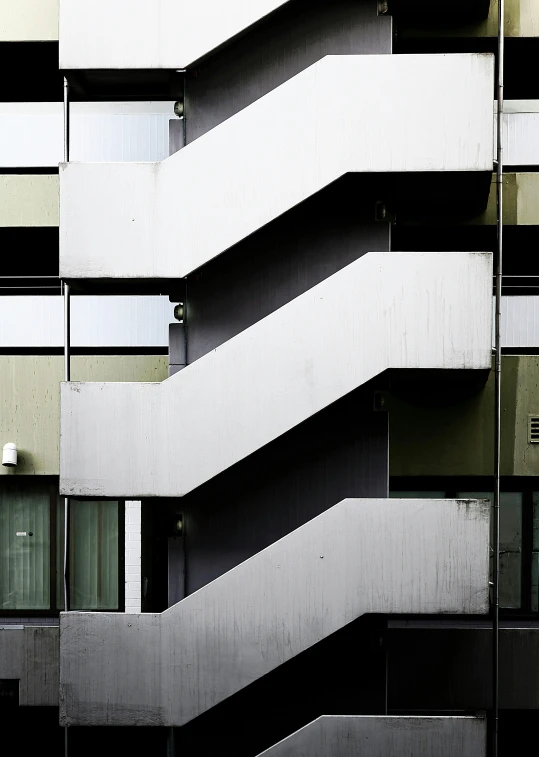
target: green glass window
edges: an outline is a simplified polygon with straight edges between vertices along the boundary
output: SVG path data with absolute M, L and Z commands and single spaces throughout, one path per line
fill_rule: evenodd
M 531 609 L 534 613 L 539 611 L 539 492 L 533 492 L 533 513 L 532 546 L 532 555 L 531 602 Z
M 58 483 L 55 479 L 3 476 L 0 480 L 0 612 L 16 614 L 20 612 L 53 613 L 64 608 L 63 564 L 64 538 L 64 499 L 57 495 Z M 70 500 L 70 608 L 74 610 L 123 610 L 123 569 L 123 502 L 112 501 Z
M 115 501 L 86 501 L 70 499 L 70 610 L 119 610 L 119 503 Z M 59 499 L 58 504 L 57 527 L 57 542 L 59 546 L 57 561 L 57 587 L 58 609 L 63 609 L 64 603 L 63 588 L 64 510 L 64 499 Z
M 49 488 L 37 485 L 22 485 L 17 481 L 8 480 L 0 482 L 0 605 L 4 611 L 23 610 L 48 610 L 51 602 L 50 589 L 50 518 L 51 498 Z

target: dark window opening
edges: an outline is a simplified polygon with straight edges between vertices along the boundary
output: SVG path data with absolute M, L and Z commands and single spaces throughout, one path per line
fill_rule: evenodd
M 64 499 L 58 496 L 57 479 L 42 479 L 14 478 L 5 476 L 0 482 L 0 613 L 7 615 L 33 614 L 40 615 L 54 615 L 64 607 L 63 586 Z M 124 599 L 123 521 L 124 501 L 70 500 L 70 610 L 123 611 Z

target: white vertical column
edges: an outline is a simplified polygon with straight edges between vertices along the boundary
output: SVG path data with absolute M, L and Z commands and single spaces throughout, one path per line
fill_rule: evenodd
M 125 506 L 125 613 L 141 613 L 141 607 L 141 501 L 126 501 Z

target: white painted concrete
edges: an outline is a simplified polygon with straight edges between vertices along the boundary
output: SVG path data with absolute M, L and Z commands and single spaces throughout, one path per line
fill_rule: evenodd
M 436 500 L 346 499 L 161 614 L 135 615 L 92 613 L 63 613 L 61 617 L 61 723 L 69 725 L 182 725 L 366 613 L 443 613 L 484 614 L 488 612 L 489 546 L 490 503 L 485 500 Z
M 157 497 L 182 496 L 388 368 L 489 369 L 491 364 L 492 266 L 491 253 L 368 253 L 160 384 L 156 383 L 67 383 L 61 388 L 61 444 L 60 487 L 62 494 L 78 496 Z
M 423 716 L 382 716 L 332 715 L 320 717 L 263 752 L 258 757 L 357 757 L 361 755 L 365 757 L 411 757 L 456 757 L 486 757 L 487 735 L 487 718 Z
M 504 113 L 504 162 L 510 166 L 524 166 L 539 165 L 539 112 Z
M 522 348 L 539 348 L 539 296 L 507 296 L 502 299 L 502 314 L 501 335 L 503 347 Z
M 200 0 L 194 3 L 187 0 L 95 0 L 91 3 L 81 0 L 60 0 L 60 68 L 75 69 L 128 69 L 183 68 L 225 42 L 284 4 L 286 0 L 218 0 Z
M 491 171 L 493 163 L 493 56 L 487 55 L 327 56 L 161 163 L 89 165 L 72 163 L 60 167 L 61 204 L 60 275 L 69 278 L 131 277 L 136 278 L 182 278 L 347 172 Z
M 0 41 L 13 41 L 17 42 L 38 41 L 51 41 L 58 40 L 58 0 L 0 0 Z
M 75 347 L 160 347 L 168 345 L 168 324 L 174 322 L 173 311 L 174 306 L 166 296 L 75 296 L 71 297 L 71 344 Z M 59 296 L 32 295 L 0 297 L 0 344 L 4 347 L 60 347 L 64 345 L 63 322 L 63 298 Z
M 158 161 L 169 157 L 169 121 L 178 121 L 173 112 L 174 102 L 123 102 L 71 103 L 70 158 L 76 161 Z M 0 165 L 4 167 L 56 167 L 63 159 L 63 104 L 59 102 L 47 103 L 0 103 Z
M 539 100 L 505 100 L 504 105 L 504 165 L 509 166 L 530 166 L 539 165 Z M 494 134 L 495 144 L 497 139 L 496 129 L 497 111 L 497 103 L 494 102 L 495 110 Z
M 125 506 L 125 613 L 141 613 L 142 586 L 141 561 L 141 501 L 126 501 Z

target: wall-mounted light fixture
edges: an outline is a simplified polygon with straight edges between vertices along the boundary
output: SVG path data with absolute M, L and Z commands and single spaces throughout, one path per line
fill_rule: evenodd
M 176 514 L 174 524 L 174 532 L 175 536 L 183 536 L 183 526 L 184 528 L 183 519 L 183 515 L 181 514 Z
M 8 467 L 13 467 L 17 466 L 18 462 L 17 446 L 13 443 L 7 443 L 3 446 L 2 465 Z

